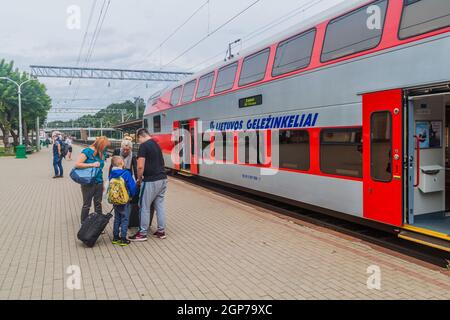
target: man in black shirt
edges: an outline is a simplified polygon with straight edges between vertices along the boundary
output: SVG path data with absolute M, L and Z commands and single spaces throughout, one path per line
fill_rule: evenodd
M 157 217 L 158 228 L 154 235 L 161 239 L 166 238 L 165 229 L 165 220 L 164 199 L 168 181 L 167 178 L 164 161 L 161 149 L 157 143 L 152 139 L 147 129 L 140 129 L 137 134 L 140 145 L 138 155 L 137 166 L 138 170 L 137 175 L 137 184 L 141 187 L 140 208 L 140 228 L 138 233 L 130 238 L 131 241 L 146 241 L 149 229 L 151 204 L 153 203 Z

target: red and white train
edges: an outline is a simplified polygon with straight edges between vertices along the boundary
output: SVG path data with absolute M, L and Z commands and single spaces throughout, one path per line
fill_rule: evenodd
M 450 0 L 357 0 L 347 1 L 326 14 L 303 23 L 288 33 L 192 76 L 150 100 L 144 116 L 144 123 L 160 144 L 165 154 L 166 165 L 175 170 L 180 170 L 310 209 L 397 231 L 400 237 L 444 250 L 450 251 L 450 188 L 448 148 L 449 143 L 450 99 Z M 243 150 L 237 146 L 240 139 L 251 131 L 257 131 L 267 138 L 258 140 L 258 148 L 272 152 L 271 137 L 279 139 L 279 164 L 262 165 L 248 162 L 249 144 Z M 173 149 L 172 132 L 179 128 L 194 132 L 210 129 L 233 137 L 224 141 L 216 138 L 204 144 L 202 134 L 196 134 L 189 141 L 193 149 L 181 156 L 181 164 L 173 163 L 171 155 Z M 202 162 L 203 147 L 227 148 L 212 165 Z M 279 169 L 275 175 L 262 175 L 261 167 Z

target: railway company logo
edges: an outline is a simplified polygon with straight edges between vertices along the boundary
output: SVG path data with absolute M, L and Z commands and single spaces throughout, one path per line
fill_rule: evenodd
M 236 131 L 245 129 L 250 130 L 262 130 L 277 129 L 302 128 L 315 127 L 319 117 L 319 113 L 310 113 L 308 114 L 294 114 L 282 116 L 275 116 L 269 115 L 268 117 L 258 118 L 252 118 L 245 121 L 243 120 L 233 121 L 217 122 L 211 121 L 209 126 L 210 130 L 225 131 Z

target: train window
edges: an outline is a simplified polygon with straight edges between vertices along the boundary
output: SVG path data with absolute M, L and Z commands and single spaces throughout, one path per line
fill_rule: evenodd
M 270 52 L 270 48 L 268 48 L 260 52 L 245 58 L 243 62 L 241 74 L 240 75 L 239 86 L 244 86 L 264 79 L 267 67 L 268 60 Z
M 316 30 L 314 29 L 293 37 L 279 44 L 277 50 L 272 75 L 276 76 L 305 68 L 310 64 L 311 57 L 313 49 L 316 32 Z
M 279 132 L 279 158 L 280 168 L 287 169 L 302 170 L 307 171 L 310 167 L 310 148 L 309 135 L 308 131 L 302 130 L 283 130 Z
M 161 115 L 157 115 L 159 116 L 154 116 L 153 119 L 153 131 L 154 133 L 158 133 L 161 132 Z
M 387 7 L 387 0 L 379 0 L 372 3 L 333 20 L 329 23 L 326 32 L 321 59 L 324 62 L 332 60 L 374 48 L 379 44 L 381 40 Z
M 210 95 L 214 77 L 214 72 L 211 73 L 201 77 L 199 81 L 199 83 L 197 91 L 196 98 L 202 98 Z
M 193 100 L 195 88 L 196 86 L 197 80 L 193 80 L 185 84 L 181 101 L 183 103 L 189 102 Z
M 212 140 L 214 142 L 214 146 L 212 147 L 211 154 L 216 158 L 215 160 L 226 162 L 229 161 L 233 162 L 234 141 L 234 137 L 232 132 L 228 132 L 222 131 L 224 132 L 216 132 L 212 133 Z M 203 141 L 203 148 L 204 152 L 207 147 L 212 143 L 209 141 Z
M 171 105 L 174 106 L 178 105 L 180 99 L 182 86 L 176 87 L 178 88 L 173 89 L 170 101 Z
M 389 182 L 392 180 L 392 143 L 391 139 L 392 133 L 392 127 L 391 125 L 392 121 L 390 112 L 386 111 L 387 112 L 381 112 L 373 113 L 371 119 L 371 176 L 374 181 Z
M 215 93 L 219 93 L 228 90 L 232 89 L 232 88 L 234 84 L 238 63 L 236 62 L 232 64 L 227 66 L 220 69 L 218 75 L 215 88 Z
M 399 34 L 399 38 L 404 39 L 419 35 L 442 28 L 446 27 L 450 25 L 450 1 L 446 0 L 405 0 L 404 5 Z
M 362 128 L 347 128 L 345 129 L 326 129 L 321 131 L 320 162 L 321 171 L 325 173 L 343 176 L 348 176 L 362 178 Z
M 238 159 L 241 163 L 255 165 L 261 165 L 265 163 L 264 159 L 265 157 L 263 153 L 267 150 L 264 144 L 267 142 L 263 135 L 265 133 L 258 130 L 256 131 L 239 132 L 238 137 Z

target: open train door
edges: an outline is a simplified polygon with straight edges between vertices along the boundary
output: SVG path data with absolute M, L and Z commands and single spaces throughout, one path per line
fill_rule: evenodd
M 189 174 L 199 174 L 198 155 L 197 148 L 198 150 L 198 138 L 196 134 L 198 130 L 197 129 L 198 122 L 195 118 L 191 120 L 183 121 L 178 121 L 174 122 L 173 127 L 174 131 L 180 130 L 177 135 L 179 139 L 176 145 L 177 150 L 175 152 L 178 158 L 177 164 L 175 164 L 175 169 L 183 172 Z
M 189 121 L 190 140 L 190 148 L 189 148 L 191 153 L 190 158 L 190 170 L 192 174 L 194 174 L 198 175 L 199 173 L 198 156 L 199 156 L 198 149 L 198 140 L 199 138 L 197 134 L 198 130 L 197 129 L 198 121 L 195 119 L 193 119 Z
M 180 157 L 179 152 L 176 152 L 176 150 L 178 150 L 179 146 L 180 140 L 176 141 L 175 140 L 174 146 L 175 150 L 174 150 L 175 152 L 172 152 L 172 157 L 175 159 L 171 159 L 174 161 L 174 169 L 179 170 L 180 170 Z M 178 130 L 180 129 L 180 123 L 179 121 L 175 121 L 174 123 L 173 121 L 173 131 L 174 133 Z
M 401 226 L 403 221 L 403 183 L 402 178 L 403 174 L 402 119 L 402 89 L 367 94 L 363 95 L 363 203 L 364 217 L 379 222 L 396 226 Z

